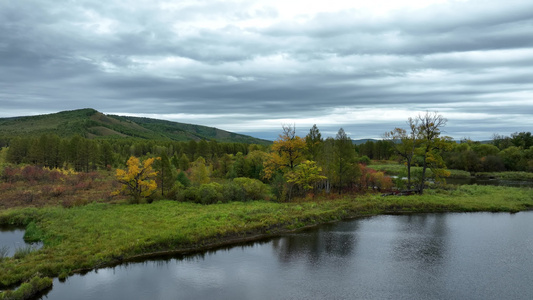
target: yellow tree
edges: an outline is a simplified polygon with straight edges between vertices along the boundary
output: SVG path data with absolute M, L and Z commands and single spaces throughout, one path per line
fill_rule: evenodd
M 305 161 L 296 167 L 294 171 L 286 174 L 287 182 L 296 184 L 301 187 L 304 191 L 308 191 L 314 188 L 315 184 L 328 178 L 322 175 L 321 176 L 322 169 L 316 165 L 316 162 L 312 161 Z
M 152 165 L 154 161 L 154 158 L 146 159 L 142 164 L 137 157 L 131 156 L 127 162 L 127 170 L 117 169 L 116 176 L 117 181 L 122 184 L 121 189 L 116 192 L 116 194 L 124 192 L 132 197 L 133 203 L 139 203 L 142 198 L 147 197 L 153 194 L 157 188 L 157 185 L 155 179 L 157 172 L 153 170 Z
M 296 136 L 294 126 L 283 125 L 283 133 L 280 135 L 278 140 L 274 141 L 271 147 L 271 152 L 268 158 L 265 162 L 265 178 L 270 179 L 274 173 L 278 170 L 282 171 L 283 174 L 293 170 L 297 166 L 305 160 L 304 151 L 306 147 L 306 141 L 300 137 Z

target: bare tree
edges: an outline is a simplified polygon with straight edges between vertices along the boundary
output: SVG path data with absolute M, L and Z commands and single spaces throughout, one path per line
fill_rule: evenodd
M 449 137 L 440 137 L 442 128 L 446 125 L 447 119 L 436 112 L 427 112 L 423 115 L 418 115 L 416 119 L 417 123 L 417 135 L 420 142 L 422 163 L 422 172 L 419 181 L 418 190 L 421 195 L 423 193 L 426 175 L 426 171 L 428 167 L 432 169 L 437 178 L 445 172 L 438 172 L 444 170 L 445 166 L 441 156 L 439 155 L 440 150 L 446 150 L 449 146 Z
M 396 128 L 392 131 L 384 133 L 384 139 L 389 140 L 395 152 L 401 157 L 405 160 L 407 169 L 407 177 L 408 183 L 406 188 L 411 189 L 412 186 L 411 181 L 411 166 L 413 166 L 413 162 L 416 148 L 419 143 L 418 137 L 419 121 L 418 119 L 409 118 L 407 123 L 409 127 L 409 132 L 402 128 Z

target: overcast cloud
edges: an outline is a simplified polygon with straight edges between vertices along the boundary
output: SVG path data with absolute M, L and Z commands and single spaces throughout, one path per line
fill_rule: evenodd
M 444 133 L 457 139 L 468 137 L 477 140 L 490 139 L 494 133 L 507 135 L 519 131 L 533 131 L 533 0 L 515 0 L 445 1 L 441 0 L 391 1 L 284 1 L 130 1 L 2 0 L 0 4 L 0 117 L 40 114 L 89 107 L 107 114 L 135 115 L 210 126 L 274 140 L 280 132 L 282 124 L 294 124 L 302 137 L 314 123 L 325 136 L 333 136 L 341 126 L 351 138 L 378 138 L 386 131 L 405 126 L 406 119 L 427 111 L 437 111 L 449 120 Z

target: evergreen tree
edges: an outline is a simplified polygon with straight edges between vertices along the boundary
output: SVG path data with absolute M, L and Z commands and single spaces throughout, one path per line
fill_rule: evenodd
M 355 158 L 356 158 L 355 151 L 352 141 L 346 134 L 343 128 L 340 128 L 335 138 L 334 149 L 334 166 L 335 182 L 338 188 L 339 194 L 347 186 L 350 181 L 353 181 L 355 174 L 356 167 L 356 163 Z
M 161 196 L 164 196 L 166 192 L 172 188 L 175 178 L 169 159 L 166 153 L 166 151 L 162 151 L 160 157 L 155 163 L 155 168 L 158 172 L 156 179 L 158 185 L 161 189 Z
M 307 157 L 312 161 L 317 161 L 320 154 L 323 142 L 323 140 L 320 132 L 316 125 L 317 124 L 314 124 L 309 133 L 305 138 L 307 153 Z

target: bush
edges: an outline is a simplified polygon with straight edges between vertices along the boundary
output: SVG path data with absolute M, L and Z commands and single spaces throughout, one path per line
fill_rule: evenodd
M 360 157 L 358 160 L 359 163 L 365 165 L 369 165 L 371 162 L 370 158 L 368 156 L 364 155 L 365 156 Z
M 244 197 L 243 201 L 254 200 L 262 200 L 267 198 L 269 193 L 269 187 L 265 184 L 259 180 L 250 178 L 240 177 L 233 179 L 233 183 L 235 184 L 243 190 L 244 190 Z
M 167 199 L 174 200 L 178 200 L 179 196 L 179 193 L 183 191 L 185 188 L 179 181 L 175 182 L 173 186 L 165 195 Z
M 199 189 L 199 191 L 201 199 L 201 203 L 204 204 L 213 204 L 224 201 L 223 194 L 223 186 L 217 183 L 210 183 L 206 184 L 202 184 Z
M 235 179 L 226 183 L 222 184 L 212 182 L 183 189 L 181 185 L 176 190 L 174 199 L 183 202 L 192 202 L 204 204 L 226 203 L 232 201 L 243 201 L 267 199 L 269 194 L 269 188 L 267 185 L 256 179 L 244 178 L 235 178 Z
M 19 169 L 8 166 L 6 166 L 3 171 L 2 174 L 2 179 L 6 182 L 11 183 L 15 182 L 19 180 L 20 174 L 19 176 L 20 171 Z
M 198 189 L 198 187 L 192 186 L 188 188 L 187 188 L 182 191 L 177 195 L 176 200 L 180 201 L 181 202 L 191 202 L 200 203 L 200 197 Z
M 40 167 L 36 166 L 27 166 L 23 168 L 21 172 L 22 176 L 25 181 L 32 182 L 44 180 L 47 174 L 47 172 Z
M 232 201 L 238 201 L 242 202 L 246 201 L 246 192 L 243 187 L 232 181 L 228 182 L 228 183 L 224 184 L 223 195 L 224 195 L 224 199 L 229 202 Z

